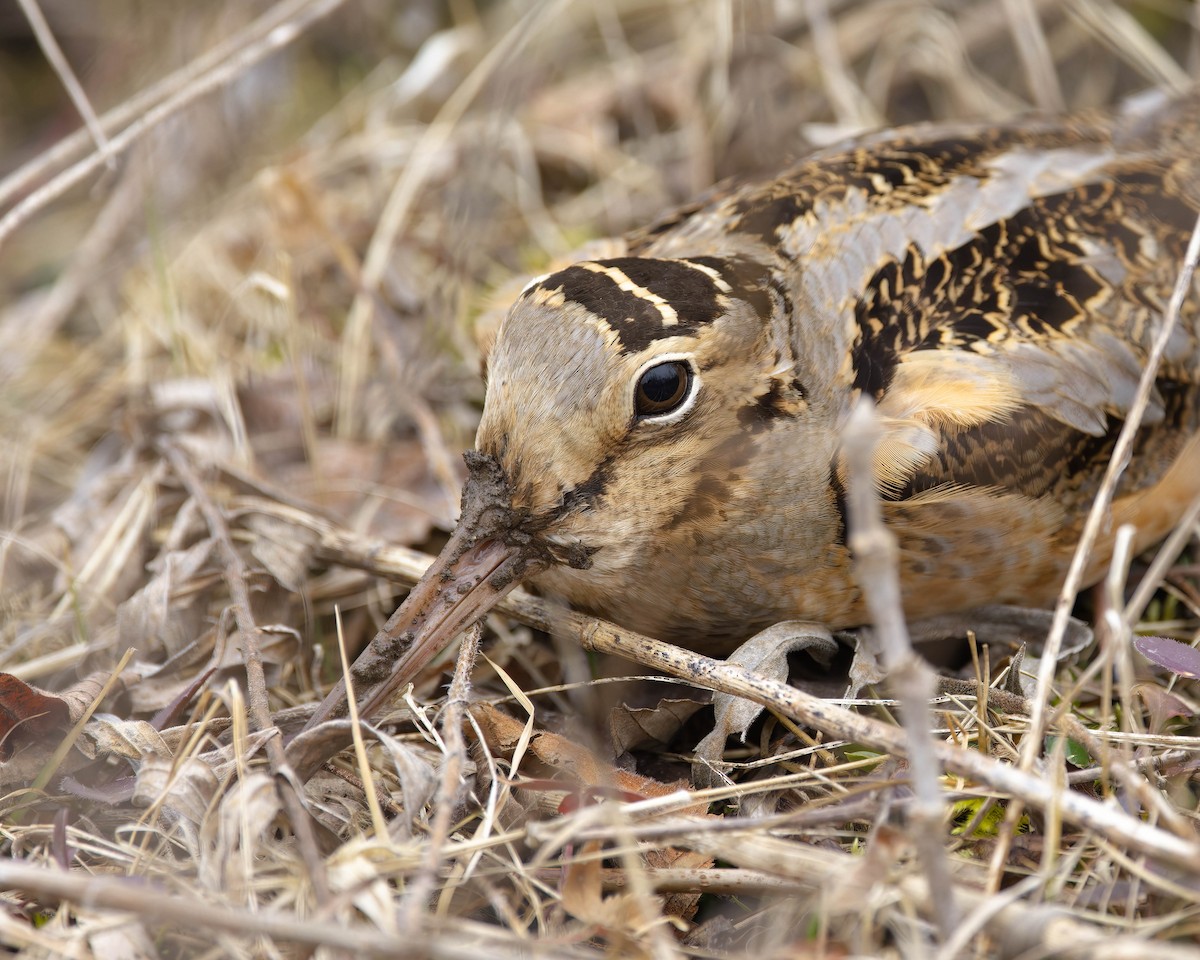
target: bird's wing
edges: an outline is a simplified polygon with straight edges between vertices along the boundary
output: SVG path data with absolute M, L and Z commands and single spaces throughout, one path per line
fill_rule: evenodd
M 877 462 L 882 487 L 899 500 L 945 484 L 999 487 L 1033 497 L 1090 496 L 1133 399 L 1147 355 L 1158 331 L 1200 207 L 1200 96 L 1131 105 L 1125 115 L 974 130 L 937 129 L 878 135 L 807 160 L 782 179 L 722 199 L 709 218 L 742 238 L 755 237 L 793 277 L 796 354 L 837 364 L 841 384 L 875 397 L 887 429 Z M 1185 305 L 1168 346 L 1138 442 L 1137 465 L 1126 474 L 1122 492 L 1155 484 L 1200 422 L 1200 306 L 1195 295 Z M 692 216 L 692 243 L 705 230 L 704 212 Z

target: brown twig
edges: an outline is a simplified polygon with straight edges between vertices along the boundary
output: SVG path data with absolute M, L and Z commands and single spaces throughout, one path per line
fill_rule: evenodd
M 458 811 L 463 788 L 463 773 L 467 756 L 463 727 L 470 705 L 470 676 L 478 656 L 482 635 L 482 623 L 477 623 L 466 632 L 460 645 L 441 723 L 444 758 L 441 777 L 433 804 L 434 813 L 421 865 L 411 883 L 400 910 L 402 918 L 401 929 L 421 930 L 428 900 L 434 889 L 445 844 L 449 837 L 452 818 Z
M 55 71 L 84 122 L 85 127 L 99 152 L 107 157 L 109 153 L 109 144 L 87 96 L 59 45 L 36 0 L 16 0 L 26 17 L 44 55 Z
M 309 920 L 296 915 L 266 910 L 255 911 L 210 905 L 194 896 L 177 896 L 122 879 L 44 868 L 13 860 L 0 861 L 0 889 L 15 890 L 97 908 L 129 913 L 148 923 L 161 923 L 206 934 L 225 932 L 243 936 L 268 937 L 284 942 L 344 950 L 354 955 L 389 957 L 418 955 L 447 960 L 478 960 L 482 956 L 502 958 L 546 957 L 587 958 L 595 955 L 554 942 L 543 944 L 459 917 L 444 923 L 431 921 L 432 930 L 387 934 L 370 927 Z
M 267 688 L 258 639 L 260 631 L 252 611 L 244 561 L 234 545 L 224 515 L 210 497 L 205 486 L 182 451 L 171 444 L 164 443 L 159 447 L 180 481 L 201 510 L 211 535 L 216 542 L 224 564 L 224 578 L 231 597 L 234 615 L 245 651 L 248 702 L 252 719 L 259 730 L 271 730 L 275 725 L 270 714 Z M 280 796 L 295 830 L 301 853 L 309 872 L 318 903 L 328 899 L 329 888 L 323 863 L 309 817 L 301 798 L 299 781 L 285 756 L 281 736 L 273 736 L 266 743 L 267 754 Z
M 80 299 L 103 271 L 112 268 L 113 250 L 142 207 L 146 182 L 144 165 L 135 152 L 120 175 L 117 185 L 92 224 L 75 248 L 69 264 L 59 276 L 32 318 L 22 316 L 0 326 L 0 378 L 11 378 L 24 366 L 32 361 L 66 321 Z
M 169 97 L 192 86 L 204 76 L 275 29 L 293 22 L 313 0 L 285 0 L 269 9 L 255 21 L 219 43 L 183 67 L 126 99 L 97 119 L 98 128 L 106 138 Z M 82 156 L 94 141 L 91 131 L 82 129 L 66 137 L 28 162 L 0 181 L 0 205 L 8 204 L 16 197 L 32 188 L 33 184 Z

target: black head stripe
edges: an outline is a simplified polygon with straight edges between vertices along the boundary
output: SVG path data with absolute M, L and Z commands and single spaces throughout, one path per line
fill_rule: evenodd
M 561 293 L 565 301 L 578 304 L 610 324 L 626 351 L 636 352 L 665 337 L 691 334 L 728 312 L 731 297 L 746 299 L 758 310 L 763 293 L 757 283 L 745 290 L 733 262 L 709 258 L 674 260 L 628 257 L 580 263 L 548 276 L 525 292 L 528 297 L 538 290 Z
M 774 306 L 770 292 L 772 288 L 781 299 L 786 299 L 786 294 L 780 288 L 770 268 L 764 264 L 749 258 L 721 258 L 700 256 L 688 259 L 690 263 L 707 267 L 718 272 L 731 289 L 731 295 L 750 304 L 757 314 L 765 319 L 772 315 Z
M 544 289 L 560 291 L 567 302 L 579 304 L 591 313 L 604 319 L 617 334 L 625 350 L 631 351 L 641 350 L 658 337 L 662 336 L 663 316 L 659 305 L 647 298 L 622 290 L 617 279 L 607 272 L 599 272 L 580 265 L 575 265 L 550 276 L 538 285 Z

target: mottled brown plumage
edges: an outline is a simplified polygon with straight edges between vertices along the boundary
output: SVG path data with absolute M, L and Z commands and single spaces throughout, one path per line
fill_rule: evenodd
M 1046 605 L 1057 592 L 1165 309 L 1200 203 L 1200 101 L 1142 99 L 1119 116 L 1027 121 L 997 128 L 919 127 L 879 134 L 816 154 L 773 180 L 723 190 L 626 239 L 620 257 L 577 263 L 530 283 L 506 314 L 488 358 L 487 398 L 466 498 L 475 500 L 446 551 L 394 623 L 417 634 L 408 670 L 520 580 L 639 631 L 716 653 L 776 621 L 800 619 L 846 628 L 866 619 L 846 544 L 840 431 L 861 395 L 875 399 L 885 432 L 875 461 L 886 521 L 898 538 L 906 611 L 915 619 L 995 603 Z M 1112 511 L 1114 523 L 1135 523 L 1140 546 L 1162 537 L 1200 487 L 1200 351 L 1197 303 L 1186 303 Z M 1096 551 L 1088 576 L 1098 578 L 1109 556 L 1107 538 Z M 452 598 L 438 588 L 449 577 L 460 581 Z

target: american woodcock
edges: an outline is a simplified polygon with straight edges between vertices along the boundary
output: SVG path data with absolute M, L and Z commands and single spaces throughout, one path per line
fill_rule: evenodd
M 840 435 L 860 396 L 873 397 L 884 429 L 874 464 L 886 522 L 898 539 L 905 612 L 915 619 L 993 604 L 1048 605 L 1058 590 L 1161 321 L 1200 207 L 1200 99 L 1143 98 L 1115 116 L 1026 121 L 998 127 L 918 127 L 878 134 L 816 154 L 774 179 L 721 190 L 626 238 L 622 257 L 576 263 L 528 284 L 504 318 L 487 360 L 486 400 L 456 533 L 387 628 L 401 648 L 402 670 L 381 679 L 378 660 L 396 655 L 382 647 L 364 654 L 375 666 L 358 678 L 372 704 L 521 581 L 640 632 L 717 654 L 777 620 L 807 620 L 845 628 L 867 620 L 848 547 Z M 1112 529 L 1132 522 L 1140 547 L 1161 538 L 1200 489 L 1200 313 L 1194 296 L 1184 306 L 1112 509 L 1110 531 L 1094 552 L 1088 576 L 1097 580 L 1109 559 Z M 341 712 L 338 687 L 313 720 Z

